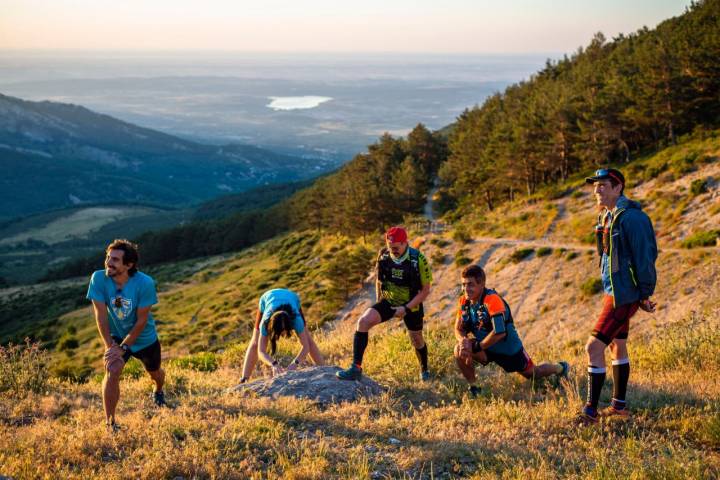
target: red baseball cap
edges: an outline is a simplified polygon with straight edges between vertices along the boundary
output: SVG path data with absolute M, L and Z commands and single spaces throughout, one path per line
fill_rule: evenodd
M 394 226 L 389 229 L 386 233 L 385 238 L 392 243 L 398 242 L 403 243 L 407 242 L 407 234 L 406 230 L 402 227 L 398 226 Z

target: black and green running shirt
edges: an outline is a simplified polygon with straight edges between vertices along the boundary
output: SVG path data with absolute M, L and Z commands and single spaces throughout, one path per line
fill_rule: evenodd
M 432 274 L 425 256 L 418 250 L 408 247 L 403 255 L 397 259 L 393 259 L 389 251 L 385 247 L 380 251 L 377 261 L 377 277 L 380 283 L 381 298 L 388 300 L 392 306 L 401 306 L 412 300 L 422 288 L 432 282 Z M 421 307 L 417 306 L 412 311 L 416 311 Z

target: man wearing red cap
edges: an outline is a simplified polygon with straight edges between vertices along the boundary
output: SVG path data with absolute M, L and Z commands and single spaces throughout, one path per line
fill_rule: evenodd
M 338 378 L 345 380 L 357 380 L 361 378 L 364 352 L 368 343 L 368 333 L 371 328 L 394 317 L 401 317 L 404 321 L 421 367 L 420 379 L 426 381 L 430 379 L 428 368 L 428 350 L 422 334 L 424 312 L 422 303 L 429 294 L 432 280 L 432 275 L 427 261 L 423 254 L 408 245 L 407 233 L 404 228 L 396 226 L 389 229 L 385 234 L 386 246 L 379 253 L 376 264 L 376 295 L 377 303 L 365 311 L 358 321 L 353 344 L 353 363 L 348 369 L 337 372 Z

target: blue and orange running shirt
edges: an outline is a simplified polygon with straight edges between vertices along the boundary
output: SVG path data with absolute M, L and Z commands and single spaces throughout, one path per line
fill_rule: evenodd
M 472 333 L 477 340 L 482 340 L 491 333 L 507 333 L 504 338 L 487 349 L 491 352 L 504 355 L 514 355 L 524 347 L 514 326 L 511 312 L 508 305 L 501 296 L 491 289 L 486 289 L 478 302 L 474 303 L 462 296 L 460 300 L 456 318 L 461 319 L 463 327 L 466 333 Z

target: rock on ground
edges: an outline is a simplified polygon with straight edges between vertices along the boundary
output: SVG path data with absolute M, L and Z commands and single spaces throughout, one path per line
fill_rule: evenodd
M 314 400 L 321 404 L 339 403 L 349 401 L 355 401 L 362 397 L 368 397 L 376 395 L 382 392 L 382 387 L 373 380 L 364 375 L 360 381 L 349 381 L 337 379 L 335 373 L 341 369 L 336 366 L 313 366 L 285 373 L 273 378 L 260 379 L 230 388 L 228 392 L 247 392 L 251 391 L 261 396 L 266 396 L 275 398 L 279 396 L 289 396 Z

